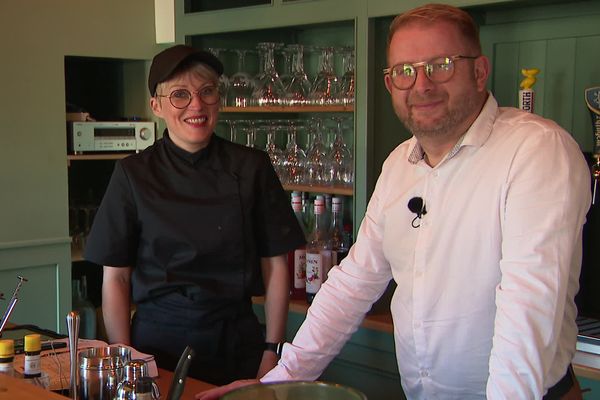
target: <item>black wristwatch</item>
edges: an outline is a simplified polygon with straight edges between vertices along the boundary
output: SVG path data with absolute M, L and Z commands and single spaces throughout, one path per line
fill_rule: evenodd
M 281 357 L 283 348 L 284 342 L 275 343 L 269 342 L 265 342 L 265 350 L 274 352 L 279 358 Z

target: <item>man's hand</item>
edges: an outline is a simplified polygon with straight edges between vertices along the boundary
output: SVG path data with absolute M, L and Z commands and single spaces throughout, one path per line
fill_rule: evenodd
M 225 394 L 233 390 L 241 387 L 260 383 L 259 379 L 248 379 L 246 380 L 241 380 L 235 381 L 227 385 L 222 386 L 198 393 L 194 396 L 196 400 L 214 400 L 218 399 Z

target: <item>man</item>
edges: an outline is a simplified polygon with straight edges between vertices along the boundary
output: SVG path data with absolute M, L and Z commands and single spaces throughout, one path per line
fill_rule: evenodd
M 118 162 L 95 220 L 86 248 L 86 259 L 104 266 L 103 289 L 103 313 L 109 342 L 131 344 L 143 352 L 154 354 L 160 367 L 173 369 L 187 344 L 197 352 L 190 370 L 191 376 L 216 384 L 223 384 L 235 379 L 260 377 L 276 365 L 277 356 L 265 343 L 281 342 L 285 332 L 289 291 L 286 253 L 304 243 L 304 237 L 266 153 L 229 142 L 214 135 L 219 106 L 218 77 L 224 71 L 221 62 L 210 53 L 179 44 L 163 51 L 154 57 L 149 74 L 150 105 L 155 115 L 163 119 L 167 127 L 162 138 L 142 153 L 130 156 Z M 252 310 L 251 296 L 263 293 L 266 297 L 266 335 Z M 130 327 L 130 303 L 136 303 L 136 313 Z
M 569 364 L 575 352 L 577 330 L 574 297 L 577 291 L 580 267 L 582 226 L 590 203 L 589 170 L 577 145 L 567 132 L 551 121 L 510 108 L 500 108 L 485 87 L 490 68 L 488 59 L 481 54 L 477 27 L 467 13 L 446 5 L 425 5 L 397 17 L 390 26 L 385 83 L 397 115 L 414 136 L 397 147 L 386 160 L 355 244 L 339 267 L 334 268 L 309 309 L 307 318 L 291 344 L 285 344 L 279 365 L 263 377 L 261 382 L 316 379 L 358 326 L 365 314 L 392 277 L 398 285 L 391 303 L 398 366 L 405 395 L 410 399 L 540 399 L 581 398 Z M 202 399 L 221 393 L 217 390 L 197 397 Z M 249 382 L 237 382 L 223 391 Z

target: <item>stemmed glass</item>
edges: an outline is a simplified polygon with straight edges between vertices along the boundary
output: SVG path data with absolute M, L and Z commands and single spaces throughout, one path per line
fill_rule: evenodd
M 243 131 L 246 135 L 246 141 L 245 145 L 248 147 L 255 148 L 256 136 L 257 127 L 255 121 L 251 120 L 248 120 L 248 127 L 244 128 L 243 127 Z
M 310 96 L 311 104 L 318 105 L 331 105 L 339 103 L 337 96 L 339 93 L 339 81 L 334 71 L 333 59 L 334 49 L 331 47 L 322 47 L 321 52 L 319 70 L 311 88 Z
M 260 106 L 267 106 L 280 105 L 285 95 L 285 89 L 281 80 L 275 68 L 274 57 L 274 52 L 275 48 L 280 46 L 280 44 L 269 42 L 258 43 L 257 47 L 261 56 L 261 60 L 262 66 L 261 71 L 256 78 L 256 84 L 252 96 L 254 103 Z
M 350 47 L 345 47 L 341 49 L 343 68 L 344 72 L 340 81 L 340 91 L 337 97 L 343 105 L 347 105 L 354 104 L 355 90 L 355 58 L 354 49 Z
M 240 126 L 247 122 L 245 120 L 223 119 L 225 120 L 219 120 L 219 123 L 226 124 L 229 128 L 227 133 L 230 141 L 234 143 L 238 143 L 238 133 L 242 127 Z
M 292 53 L 292 66 L 290 83 L 286 89 L 285 100 L 285 104 L 290 106 L 303 105 L 307 103 L 311 88 L 311 85 L 304 70 L 304 63 L 303 58 L 304 46 L 300 44 L 294 44 L 286 46 Z
M 336 122 L 335 133 L 335 137 L 328 154 L 326 164 L 327 168 L 326 175 L 330 185 L 351 186 L 353 182 L 353 173 L 354 169 L 352 152 L 348 148 L 345 143 L 343 137 L 343 122 L 342 118 L 336 117 L 331 118 Z
M 295 121 L 289 121 L 288 134 L 286 148 L 284 152 L 284 158 L 285 156 L 284 164 L 286 172 L 285 177 L 285 182 L 292 184 L 302 184 L 304 179 L 304 172 L 306 160 L 306 155 L 303 149 L 297 144 L 297 132 L 299 127 Z
M 278 128 L 277 121 L 267 121 L 266 125 L 263 125 L 267 135 L 265 149 L 274 168 L 280 180 L 280 181 L 284 182 L 285 178 L 284 156 L 284 152 L 276 146 L 276 140 L 275 136 Z
M 227 104 L 237 107 L 246 107 L 250 105 L 252 97 L 252 93 L 254 88 L 254 83 L 251 76 L 246 72 L 245 57 L 249 50 L 239 49 L 235 50 L 238 56 L 238 65 L 237 72 L 232 75 L 229 80 L 229 87 Z
M 218 88 L 221 98 L 221 106 L 227 106 L 227 96 L 229 88 L 230 82 L 229 78 L 223 73 L 219 76 Z M 220 59 L 220 53 L 226 49 L 218 48 L 208 48 L 208 51 L 212 53 L 216 58 Z
M 286 92 L 292 79 L 292 75 L 293 71 L 292 66 L 292 54 L 294 53 L 294 49 L 290 49 L 290 45 L 289 45 L 282 49 L 281 49 L 280 53 L 283 59 L 283 63 L 282 72 L 280 75 L 280 79 L 283 85 Z
M 311 185 L 321 185 L 325 183 L 326 177 L 325 164 L 326 166 L 326 156 L 327 150 L 322 138 L 322 124 L 320 119 L 315 119 L 313 124 L 310 125 L 308 134 L 312 136 L 312 142 L 307 152 L 307 156 L 306 167 L 304 173 L 304 179 L 306 184 Z

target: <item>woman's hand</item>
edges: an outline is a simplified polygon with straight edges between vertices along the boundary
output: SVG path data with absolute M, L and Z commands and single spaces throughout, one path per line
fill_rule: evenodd
M 214 400 L 218 399 L 225 394 L 233 390 L 241 387 L 260 383 L 259 379 L 248 379 L 246 380 L 241 380 L 235 381 L 227 385 L 222 386 L 198 393 L 194 396 L 196 400 Z
M 277 365 L 279 359 L 276 353 L 272 351 L 266 350 L 263 355 L 257 374 L 258 379 L 262 378 L 263 376 Z

